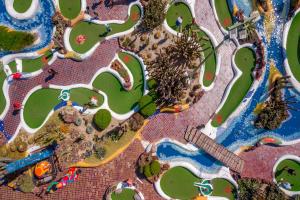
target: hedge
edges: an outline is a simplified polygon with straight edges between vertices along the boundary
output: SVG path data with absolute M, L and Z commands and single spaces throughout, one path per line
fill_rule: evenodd
M 103 130 L 108 127 L 111 121 L 111 115 L 109 111 L 105 109 L 100 109 L 94 116 L 93 121 L 98 128 L 102 130 Z
M 140 113 L 146 118 L 154 114 L 156 110 L 156 105 L 153 101 L 153 98 L 151 97 L 152 96 L 146 95 L 142 97 L 138 103 L 140 109 Z
M 150 169 L 153 176 L 155 175 L 155 176 L 159 174 L 161 169 L 160 166 L 159 162 L 155 160 L 156 161 L 153 161 L 150 165 Z

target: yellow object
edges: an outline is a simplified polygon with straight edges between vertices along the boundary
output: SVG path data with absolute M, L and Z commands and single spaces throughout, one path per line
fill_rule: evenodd
M 269 82 L 270 84 L 274 83 L 277 79 L 282 77 L 282 75 L 275 65 L 274 61 L 272 60 L 271 59 L 270 67 Z
M 234 4 L 233 9 L 233 16 L 236 16 L 239 10 L 236 4 Z
M 39 178 L 43 177 L 43 175 L 44 175 L 48 172 L 49 172 L 51 168 L 51 164 L 47 161 L 43 161 L 39 163 L 35 166 L 34 172 L 35 176 Z
M 209 199 L 205 196 L 201 196 L 200 194 L 194 198 L 192 199 L 195 200 L 205 200 Z
M 184 104 L 182 105 L 176 105 L 172 107 L 169 107 L 163 108 L 159 111 L 161 112 L 180 112 L 185 110 L 189 108 L 189 104 Z
M 256 107 L 253 112 L 255 113 L 253 114 L 259 114 L 265 107 L 266 106 L 265 103 L 258 103 Z

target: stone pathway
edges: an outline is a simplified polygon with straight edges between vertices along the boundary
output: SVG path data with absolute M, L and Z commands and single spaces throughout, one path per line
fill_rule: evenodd
M 268 181 L 272 181 L 273 179 L 273 172 L 272 174 L 273 167 L 278 159 L 284 155 L 286 154 L 290 154 L 298 156 L 300 156 L 300 143 L 296 143 L 298 144 L 281 147 L 263 146 L 259 147 L 252 151 L 247 152 L 243 152 L 240 156 L 245 162 L 245 166 L 244 170 L 241 175 L 243 177 L 247 177 L 264 179 Z

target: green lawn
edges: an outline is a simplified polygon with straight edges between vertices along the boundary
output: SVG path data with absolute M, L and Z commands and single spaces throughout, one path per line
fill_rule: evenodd
M 130 189 L 123 189 L 121 193 L 119 194 L 118 194 L 114 192 L 112 193 L 111 198 L 113 200 L 134 200 L 135 191 Z
M 300 82 L 300 34 L 299 30 L 300 26 L 300 13 L 298 13 L 293 20 L 288 33 L 287 43 L 286 48 L 286 52 L 289 65 L 292 72 L 297 81 Z
M 212 180 L 213 190 L 212 196 L 226 197 L 227 198 L 230 200 L 234 200 L 236 195 L 236 189 L 234 185 L 232 183 L 225 179 L 221 178 L 216 178 Z
M 6 104 L 5 95 L 4 97 L 3 90 L 3 85 L 6 78 L 6 74 L 5 74 L 4 70 L 0 70 L 0 114 L 4 111 Z
M 129 91 L 125 90 L 122 85 L 115 76 L 108 72 L 102 73 L 97 77 L 93 83 L 93 87 L 97 88 L 107 94 L 108 98 L 108 102 L 110 109 L 119 114 L 124 114 L 128 112 L 134 108 L 137 104 L 140 99 L 143 95 L 144 85 L 143 69 L 139 61 L 133 56 L 127 53 L 121 52 L 118 55 L 123 61 L 126 65 L 132 74 L 134 81 L 133 89 Z
M 81 8 L 81 0 L 59 0 L 59 7 L 61 12 L 63 16 L 69 19 L 73 19 L 77 17 L 79 15 Z
M 28 73 L 37 71 L 41 69 L 45 64 L 46 58 L 47 60 L 51 59 L 52 55 L 53 54 L 49 51 L 45 53 L 46 54 L 42 56 L 34 59 L 23 59 L 22 62 L 22 71 Z M 42 60 L 45 59 L 45 61 Z
M 194 186 L 194 182 L 199 182 L 202 180 L 201 179 L 197 177 L 191 172 L 187 169 L 182 167 L 174 167 L 167 171 L 162 177 L 160 183 L 163 192 L 172 198 L 184 200 L 189 200 L 196 196 L 198 194 L 199 194 L 198 188 Z
M 184 28 L 192 23 L 192 14 L 188 6 L 184 3 L 175 3 L 170 6 L 170 7 L 167 12 L 166 19 L 169 26 L 173 29 L 177 31 L 179 31 L 179 27 L 176 27 L 176 20 L 180 15 L 183 19 L 182 28 Z M 215 78 L 216 68 L 216 54 L 214 53 L 206 60 L 205 65 L 204 75 L 203 82 L 204 86 L 206 87 L 210 86 L 213 82 Z M 193 30 L 198 30 L 199 32 L 198 33 L 199 37 L 204 37 L 208 39 L 210 41 L 201 40 L 201 46 L 202 44 L 204 49 L 208 48 L 210 48 L 203 52 L 205 58 L 209 56 L 209 54 L 213 51 L 214 47 L 208 35 L 203 31 L 197 26 L 197 25 L 192 27 Z
M 212 126 L 217 127 L 221 125 L 240 104 L 250 89 L 253 82 L 252 72 L 255 66 L 255 54 L 252 49 L 248 48 L 243 48 L 239 50 L 238 50 L 235 55 L 235 62 L 238 68 L 241 70 L 242 74 L 236 81 L 232 87 L 226 100 L 223 106 L 219 112 L 217 113 L 212 122 Z
M 16 68 L 17 65 L 15 60 L 13 61 L 8 64 L 12 72 L 13 73 L 17 72 L 17 66 Z
M 20 13 L 23 13 L 27 11 L 31 5 L 32 4 L 32 0 L 14 0 L 13 6 L 16 11 Z
M 117 33 L 125 31 L 131 28 L 136 24 L 140 17 L 141 13 L 140 7 L 137 5 L 133 5 L 135 6 L 132 6 L 130 11 L 130 15 L 126 22 L 122 24 L 110 24 L 111 30 L 112 28 L 111 32 L 107 33 L 106 31 L 106 27 L 103 25 L 96 24 L 84 21 L 79 22 L 76 26 L 72 28 L 72 30 L 70 34 L 70 43 L 73 50 L 79 53 L 84 53 L 91 49 L 97 42 L 101 42 L 104 38 L 105 37 Z M 86 41 L 82 44 L 77 44 L 76 39 L 78 35 L 85 35 L 86 37 Z
M 296 161 L 287 159 L 279 163 L 279 164 L 276 169 L 275 176 L 276 180 L 278 183 L 282 181 L 281 180 L 285 182 L 288 182 L 293 185 L 292 186 L 291 191 L 300 191 L 300 163 Z M 286 167 L 288 167 L 295 170 L 296 175 L 291 175 L 288 173 L 288 169 L 283 169 Z
M 215 8 L 217 13 L 218 19 L 220 23 L 225 29 L 233 25 L 232 16 L 231 12 L 228 5 L 227 0 L 214 0 Z
M 44 121 L 48 114 L 60 101 L 58 98 L 61 90 L 53 89 L 40 89 L 33 93 L 26 102 L 24 108 L 24 119 L 27 125 L 31 128 L 38 128 Z M 85 88 L 76 88 L 71 90 L 71 99 L 69 100 L 76 102 L 81 105 L 88 103 L 91 96 L 95 96 L 98 98 L 99 106 L 103 104 L 104 99 L 103 96 L 95 92 Z

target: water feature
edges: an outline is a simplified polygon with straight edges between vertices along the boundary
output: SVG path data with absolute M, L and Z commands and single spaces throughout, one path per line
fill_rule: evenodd
M 300 112 L 290 111 L 290 118 L 283 123 L 280 128 L 273 131 L 268 131 L 260 129 L 256 129 L 252 124 L 256 117 L 253 112 L 258 102 L 262 102 L 267 98 L 268 88 L 268 80 L 270 65 L 270 60 L 274 60 L 274 63 L 281 73 L 285 74 L 283 62 L 284 61 L 282 43 L 283 28 L 287 20 L 287 9 L 289 9 L 289 0 L 272 0 L 276 18 L 275 19 L 275 23 L 276 25 L 271 38 L 270 43 L 267 43 L 263 23 L 263 16 L 257 24 L 257 29 L 262 37 L 265 47 L 266 63 L 268 63 L 266 67 L 266 72 L 260 85 L 256 91 L 254 91 L 254 95 L 248 105 L 240 115 L 229 122 L 229 126 L 226 128 L 220 127 L 217 132 L 217 137 L 216 141 L 227 147 L 229 149 L 233 151 L 238 149 L 239 147 L 253 144 L 263 137 L 268 136 L 274 136 L 282 139 L 286 141 L 291 141 L 300 138 Z M 158 154 L 161 160 L 167 160 L 174 159 L 176 154 L 177 154 L 177 159 L 190 159 L 190 156 L 182 155 L 183 148 L 179 150 L 168 144 L 163 143 L 158 145 L 158 149 L 163 157 Z M 208 170 L 207 163 L 207 155 L 203 151 L 199 150 L 197 157 L 193 157 L 193 163 L 197 162 L 196 166 L 205 171 L 211 173 L 221 167 L 217 164 L 212 164 Z M 300 94 L 294 89 L 290 90 L 286 89 L 284 91 L 285 98 L 296 94 L 296 99 L 300 102 Z M 299 103 L 292 105 L 294 107 L 300 108 L 300 103 Z M 235 0 L 238 2 L 244 2 L 244 0 Z M 244 10 L 244 7 L 239 8 Z M 218 163 L 215 159 L 214 162 Z M 173 150 L 177 150 L 177 153 Z
M 39 34 L 40 40 L 38 43 L 31 46 L 19 52 L 0 51 L 0 58 L 4 56 L 9 54 L 18 53 L 33 52 L 37 50 L 47 46 L 51 41 L 52 34 L 53 30 L 53 27 L 51 18 L 54 14 L 55 10 L 52 0 L 40 0 L 40 7 L 38 11 L 35 16 L 30 19 L 26 20 L 18 20 L 14 18 L 8 14 L 6 9 L 4 0 L 0 0 L 0 24 L 16 30 L 23 31 L 37 31 Z

